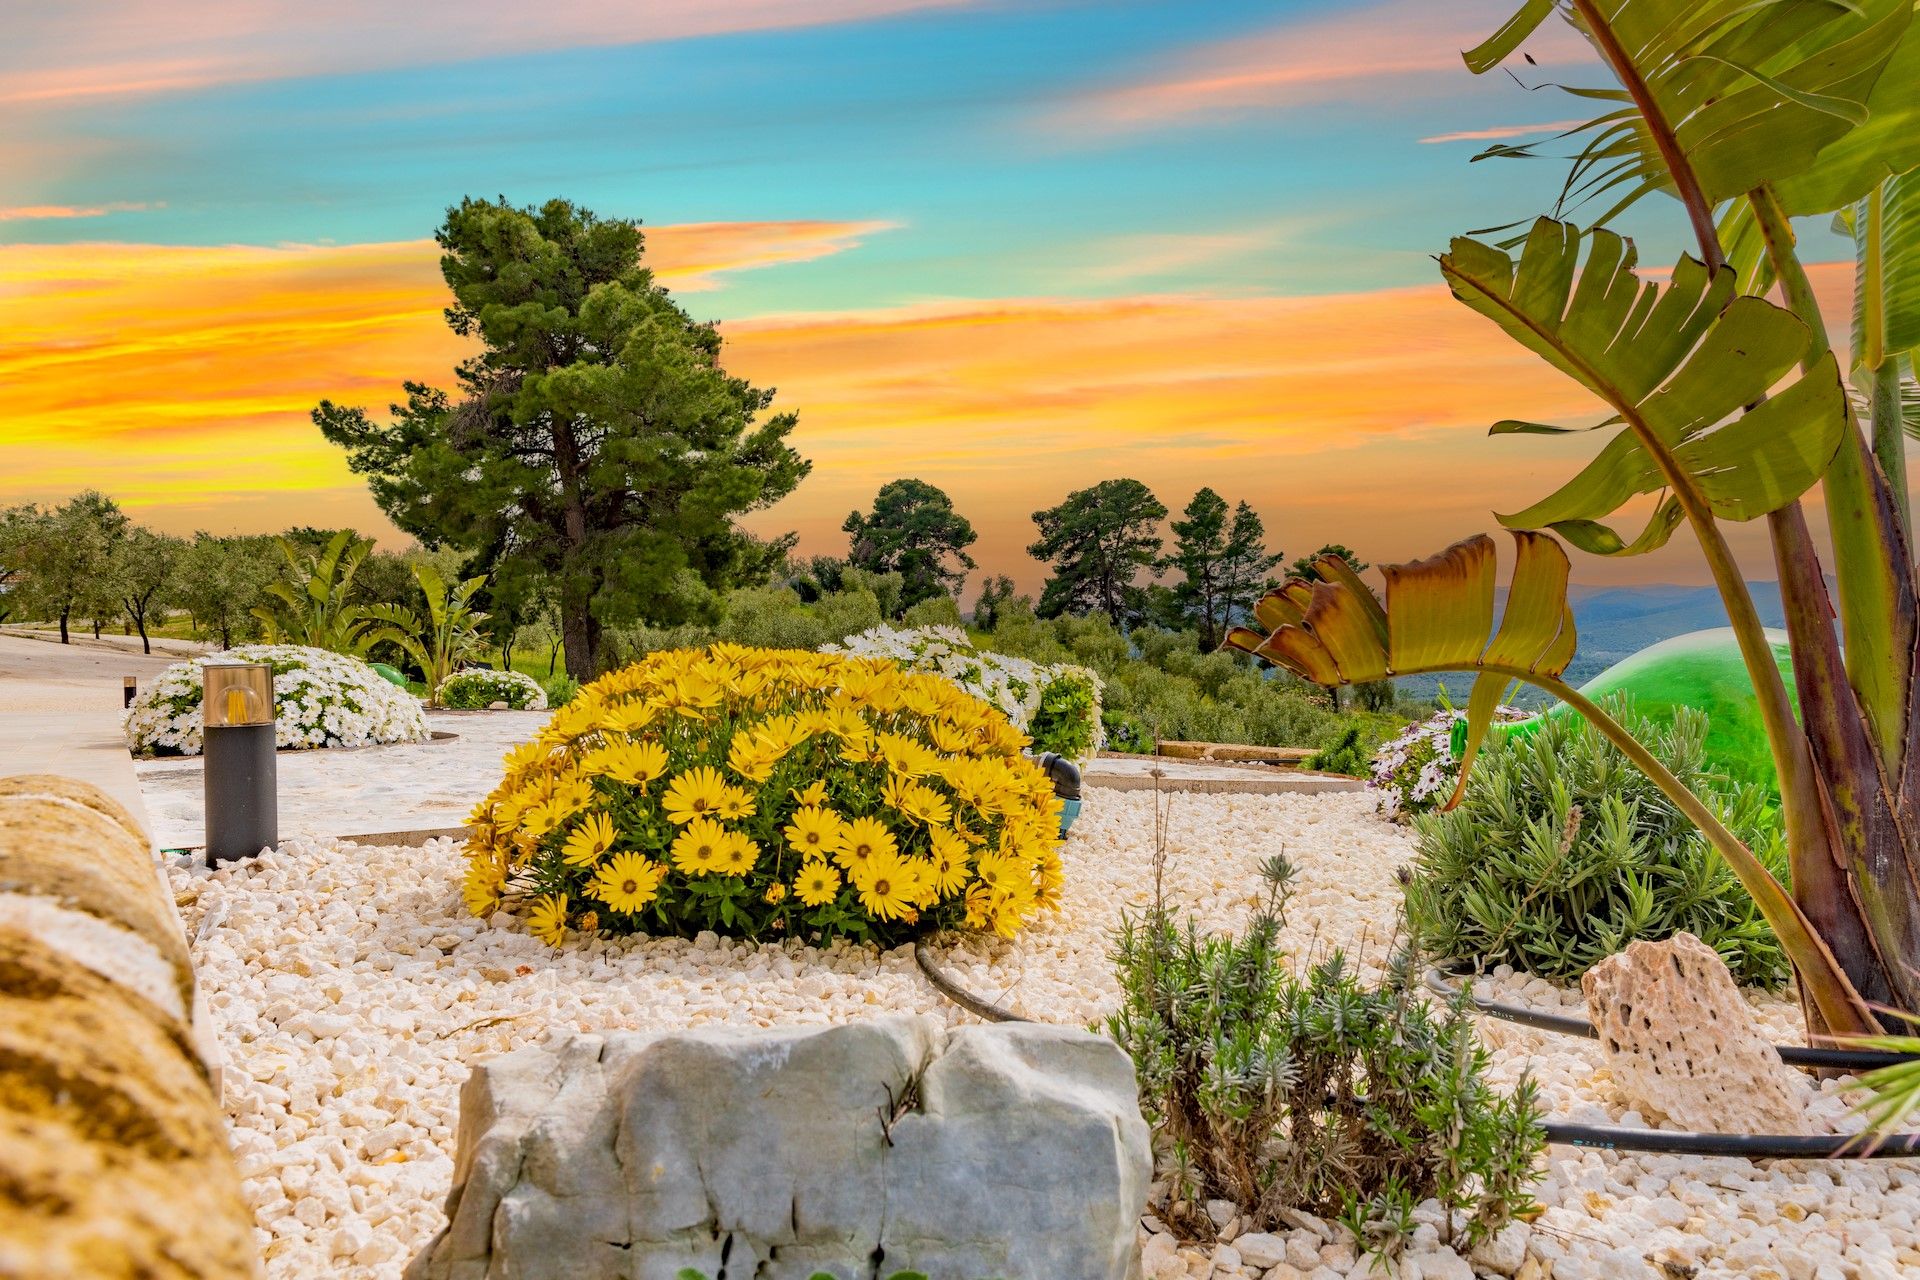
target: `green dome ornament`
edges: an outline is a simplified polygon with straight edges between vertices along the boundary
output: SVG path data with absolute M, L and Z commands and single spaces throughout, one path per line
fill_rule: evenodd
M 1636 712 L 1660 724 L 1671 724 L 1677 707 L 1691 707 L 1707 715 L 1706 757 L 1710 765 L 1737 782 L 1760 784 L 1777 795 L 1778 781 L 1751 681 L 1732 627 L 1702 630 L 1673 637 L 1631 654 L 1580 687 L 1581 693 L 1599 703 L 1619 693 L 1630 697 Z M 1529 735 L 1546 719 L 1576 715 L 1565 703 L 1558 703 L 1530 719 L 1492 726 L 1491 735 L 1504 740 Z M 1764 632 L 1797 710 L 1788 639 L 1785 631 L 1770 629 Z M 1464 745 L 1463 721 L 1453 728 L 1456 759 Z

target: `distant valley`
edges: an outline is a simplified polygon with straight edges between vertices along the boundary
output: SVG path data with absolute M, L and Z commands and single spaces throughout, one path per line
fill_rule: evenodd
M 1715 587 L 1653 584 L 1635 587 L 1574 587 L 1569 591 L 1579 635 L 1579 650 L 1569 672 L 1569 680 L 1577 687 L 1626 656 L 1662 640 L 1695 631 L 1728 625 L 1726 612 Z M 1472 677 L 1457 673 L 1447 677 L 1405 677 L 1399 683 L 1410 696 L 1431 697 L 1443 681 L 1454 703 L 1463 704 Z M 1779 627 L 1784 623 L 1777 582 L 1748 583 L 1764 626 Z M 1519 690 L 1512 701 L 1523 706 L 1539 705 L 1547 699 L 1535 690 Z

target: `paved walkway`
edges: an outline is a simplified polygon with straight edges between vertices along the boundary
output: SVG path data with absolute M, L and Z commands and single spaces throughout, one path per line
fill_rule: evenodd
M 1326 792 L 1363 790 L 1366 784 L 1360 779 L 1274 766 L 1205 762 L 1144 756 L 1102 756 L 1091 762 L 1084 775 L 1084 785 L 1119 790 L 1152 790 L 1156 785 L 1187 792 L 1231 794 L 1316 794 Z M 1156 781 L 1156 769 L 1163 775 Z
M 29 638 L 13 632 L 0 632 L 0 776 L 28 773 L 53 773 L 94 783 L 121 802 L 152 833 L 152 828 L 121 730 L 123 678 L 150 679 L 179 656 L 128 652 L 124 646 L 86 641 L 63 646 L 54 639 Z

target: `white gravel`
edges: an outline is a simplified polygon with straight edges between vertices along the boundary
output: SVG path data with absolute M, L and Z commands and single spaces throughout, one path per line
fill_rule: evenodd
M 442 1223 L 441 1203 L 450 1184 L 458 1089 L 473 1058 L 540 1041 L 558 1030 L 840 1022 L 889 1010 L 969 1020 L 925 985 L 909 952 L 741 945 L 712 938 L 593 943 L 554 953 L 505 920 L 490 925 L 466 916 L 457 899 L 459 852 L 453 841 L 396 849 L 309 838 L 213 874 L 179 857 L 169 867 L 194 944 L 195 961 L 229 1060 L 227 1101 L 234 1143 L 270 1277 L 394 1277 Z M 1776 1276 L 1783 1280 L 1868 1280 L 1919 1273 L 1920 1168 L 1913 1162 L 1794 1166 L 1552 1149 L 1541 1195 L 1547 1214 L 1477 1261 L 1481 1270 L 1538 1279 L 1686 1274 Z M 1400 895 L 1393 873 L 1412 853 L 1408 833 L 1373 816 L 1370 797 L 1353 795 L 1174 797 L 1167 893 L 1214 927 L 1238 927 L 1260 888 L 1257 863 L 1283 850 L 1300 870 L 1285 940 L 1297 961 L 1330 944 L 1358 950 L 1370 968 L 1385 959 Z M 946 958 L 965 983 L 1031 1016 L 1082 1026 L 1097 1021 L 1117 999 L 1106 954 L 1117 913 L 1151 894 L 1152 794 L 1094 791 L 1067 845 L 1064 909 L 1010 943 L 968 942 Z M 1634 1124 L 1586 1044 L 1487 1023 L 1503 1080 L 1531 1068 L 1557 1116 Z M 1365 1264 L 1304 1230 L 1205 1252 L 1144 1236 L 1150 1277 L 1367 1275 Z M 1466 1276 L 1466 1264 L 1446 1250 L 1417 1249 L 1430 1280 Z M 1543 1002 L 1560 994 L 1521 975 L 1495 985 Z M 1784 1037 L 1797 1017 L 1787 1001 L 1768 997 L 1761 1006 Z M 1821 1107 L 1844 1111 L 1830 1083 Z M 1421 1280 L 1418 1260 L 1399 1274 Z

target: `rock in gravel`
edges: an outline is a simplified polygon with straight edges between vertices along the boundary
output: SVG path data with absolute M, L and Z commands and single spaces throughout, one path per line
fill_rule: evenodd
M 1241 1235 L 1232 1243 L 1245 1263 L 1252 1266 L 1264 1268 L 1275 1266 L 1287 1260 L 1286 1240 L 1268 1233 L 1258 1232 Z
M 1683 932 L 1660 942 L 1640 941 L 1589 969 L 1581 984 L 1616 1085 L 1641 1112 L 1652 1111 L 1690 1129 L 1742 1133 L 1796 1133 L 1808 1131 L 1807 1110 L 1812 1091 L 1805 1076 L 1781 1063 L 1720 957 L 1693 935 Z
M 409 1280 L 610 1280 L 675 1275 L 681 1268 L 791 1280 L 838 1267 L 1025 1280 L 1126 1280 L 1139 1266 L 1135 1233 L 1151 1173 L 1148 1131 L 1139 1113 L 1131 1064 L 1114 1043 L 1076 1029 L 1020 1024 L 948 1027 L 926 1016 L 890 1016 L 839 1026 L 577 1036 L 480 1062 L 463 1089 L 449 1226 L 408 1269 Z

